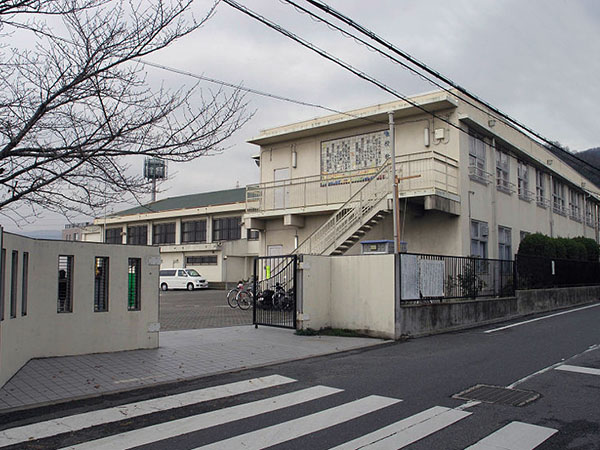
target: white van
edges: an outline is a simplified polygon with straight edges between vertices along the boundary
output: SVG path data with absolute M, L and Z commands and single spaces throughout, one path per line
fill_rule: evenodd
M 175 268 L 173 269 L 164 269 L 160 270 L 160 289 L 165 292 L 169 289 L 186 289 L 190 291 L 197 289 L 203 289 L 208 288 L 208 281 L 200 275 L 195 269 Z

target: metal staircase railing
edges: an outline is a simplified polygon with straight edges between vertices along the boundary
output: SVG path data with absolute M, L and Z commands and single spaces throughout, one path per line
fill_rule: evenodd
M 389 159 L 373 177 L 370 181 L 359 190 L 322 225 L 300 244 L 293 254 L 313 254 L 318 255 L 335 250 L 335 245 L 350 229 L 360 227 L 366 220 L 370 219 L 379 208 L 380 202 L 392 192 L 391 162 Z

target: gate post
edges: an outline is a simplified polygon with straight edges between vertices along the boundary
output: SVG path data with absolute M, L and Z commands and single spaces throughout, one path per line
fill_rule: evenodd
M 257 297 L 257 286 L 258 280 L 257 271 L 258 259 L 259 258 L 255 257 L 253 263 L 253 323 L 255 326 L 255 330 L 256 328 L 257 330 L 258 326 L 256 319 Z

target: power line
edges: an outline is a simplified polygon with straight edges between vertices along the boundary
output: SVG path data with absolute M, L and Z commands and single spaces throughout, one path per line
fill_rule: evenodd
M 468 91 L 468 90 L 444 75 L 428 66 L 414 57 L 390 43 L 367 28 L 359 24 L 347 16 L 336 10 L 320 0 L 304 0 L 308 3 L 334 17 L 375 41 L 413 64 L 431 75 L 456 89 L 463 94 L 473 100 L 481 103 L 492 111 L 521 129 L 521 131 L 525 131 L 551 147 L 562 151 L 595 170 L 600 172 L 600 170 L 586 161 L 567 151 L 536 131 L 504 113 L 502 111 Z
M 233 0 L 221 0 L 224 2 L 243 13 L 291 39 L 328 60 L 336 64 L 364 80 L 369 82 L 429 115 L 466 134 L 484 142 L 477 134 L 473 133 L 469 130 L 465 130 L 444 117 L 440 116 L 420 105 L 416 102 L 380 81 L 331 54 L 266 18 Z
M 139 63 L 193 78 L 204 81 L 257 95 L 304 106 L 317 108 L 334 113 L 377 124 L 387 124 L 387 121 L 378 121 L 356 115 L 318 104 L 295 99 L 244 86 L 241 84 L 236 84 L 213 78 L 176 68 L 157 63 L 155 63 L 140 59 L 135 60 Z

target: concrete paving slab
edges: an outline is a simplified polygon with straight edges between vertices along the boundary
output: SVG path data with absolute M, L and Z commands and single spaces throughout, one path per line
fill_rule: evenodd
M 239 326 L 235 327 L 160 332 L 160 348 L 156 349 L 37 359 L 31 360 L 10 380 L 0 390 L 0 412 L 49 404 L 148 386 L 228 372 L 378 345 L 389 341 L 366 338 L 351 338 L 328 336 L 296 336 L 292 330 L 264 327 Z

